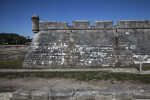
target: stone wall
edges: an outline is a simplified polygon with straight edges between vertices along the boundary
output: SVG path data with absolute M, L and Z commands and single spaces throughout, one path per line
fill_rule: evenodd
M 113 21 L 95 21 L 93 26 L 90 26 L 90 21 L 73 21 L 70 27 L 67 22 L 44 21 L 39 21 L 38 16 L 33 15 L 32 20 L 33 32 L 36 33 L 33 39 L 23 65 L 25 67 L 40 67 L 44 66 L 45 67 L 66 66 L 70 67 L 72 66 L 76 66 L 80 67 L 84 66 L 136 66 L 139 62 L 139 56 L 148 60 L 144 61 L 145 65 L 150 65 L 150 20 L 121 21 L 117 21 L 117 25 L 115 26 L 113 25 Z
M 3 100 L 150 100 L 150 95 L 149 91 L 141 89 L 142 90 L 133 90 L 131 91 L 123 88 L 105 89 L 101 90 L 89 89 L 50 89 L 46 87 L 42 87 L 44 88 L 37 89 L 30 91 L 32 90 L 23 89 L 19 89 L 12 93 L 6 93 L 0 94 L 0 99 Z

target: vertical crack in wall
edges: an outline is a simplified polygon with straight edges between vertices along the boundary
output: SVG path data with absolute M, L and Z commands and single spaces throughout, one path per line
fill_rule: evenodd
M 66 54 L 64 64 L 65 62 L 65 66 L 66 65 L 72 66 L 79 65 L 80 60 L 79 57 L 80 56 L 76 56 L 80 54 L 76 54 L 79 52 L 77 52 L 78 50 L 77 46 L 75 44 L 73 36 L 75 34 L 71 31 L 69 31 L 68 36 L 68 45 L 65 49 Z
M 113 67 L 116 66 L 121 66 L 122 64 L 122 60 L 121 51 L 121 47 L 119 39 L 119 36 L 117 32 L 117 29 L 115 29 L 114 32 L 114 38 L 113 51 L 114 49 L 113 55 L 113 59 L 112 57 L 113 61 Z

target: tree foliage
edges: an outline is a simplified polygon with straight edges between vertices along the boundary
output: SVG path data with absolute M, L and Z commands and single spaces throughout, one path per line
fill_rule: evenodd
M 30 41 L 31 43 L 31 40 L 29 36 L 27 38 L 23 36 L 21 36 L 15 33 L 0 33 L 0 45 L 7 45 L 5 44 L 12 45 L 16 45 L 29 44 Z

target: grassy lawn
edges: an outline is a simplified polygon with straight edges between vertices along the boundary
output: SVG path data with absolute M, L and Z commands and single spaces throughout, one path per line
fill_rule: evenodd
M 9 50 L 3 51 L 5 50 L 0 50 L 0 54 L 6 54 L 11 53 L 9 54 L 18 53 L 24 53 L 25 52 L 26 54 L 27 50 Z
M 6 73 L 0 73 L 0 78 L 16 78 L 33 77 L 50 78 L 74 78 L 78 80 L 84 81 L 95 80 L 107 80 L 114 81 L 112 80 L 123 81 L 131 81 L 137 83 L 137 82 L 141 83 L 150 84 L 150 75 L 135 74 L 125 73 L 119 73 L 103 72 L 94 72 L 90 71 L 92 72 L 28 72 Z M 22 66 L 24 59 L 22 58 L 23 59 L 10 60 L 4 61 L 0 61 L 0 69 L 15 69 L 22 68 Z M 106 68 L 104 67 L 51 67 L 54 68 Z M 114 67 L 117 68 L 135 68 L 139 69 L 139 67 Z M 143 69 L 144 70 L 150 70 L 150 65 L 149 67 L 144 66 Z
M 15 73 L 0 73 L 0 78 L 7 78 L 11 79 L 16 78 L 33 77 L 48 78 L 75 78 L 76 80 L 85 81 L 96 80 L 94 81 L 98 80 L 102 80 L 119 81 L 125 82 L 123 81 L 130 81 L 134 83 L 139 83 L 150 84 L 150 75 L 146 74 L 145 75 L 139 74 L 122 73 L 118 73 L 104 72 L 94 72 L 90 71 L 92 72 L 23 72 L 19 73 L 21 72 Z
M 24 59 L 22 57 L 21 59 L 9 60 L 4 61 L 0 61 L 0 69 L 13 69 L 22 68 L 22 66 Z

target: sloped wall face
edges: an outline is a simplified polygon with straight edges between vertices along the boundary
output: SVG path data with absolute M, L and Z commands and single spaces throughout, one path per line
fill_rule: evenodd
M 134 66 L 140 63 L 139 58 L 140 57 L 145 57 L 146 61 L 142 61 L 145 63 L 150 66 L 150 31 L 149 26 L 143 26 L 137 27 L 141 24 L 138 21 L 138 25 L 134 27 L 134 24 L 127 21 L 124 25 L 124 22 L 118 22 L 118 26 L 113 26 L 112 22 L 97 22 L 99 21 L 94 22 L 94 26 L 89 26 L 89 22 L 85 21 L 81 22 L 77 21 L 73 22 L 73 26 L 68 26 L 66 22 L 61 23 L 57 22 L 40 22 L 39 25 L 39 29 L 40 31 L 36 34 L 35 35 L 33 39 L 30 47 L 25 59 L 23 66 L 26 67 L 75 67 L 98 66 Z M 132 27 L 129 26 L 132 25 Z

